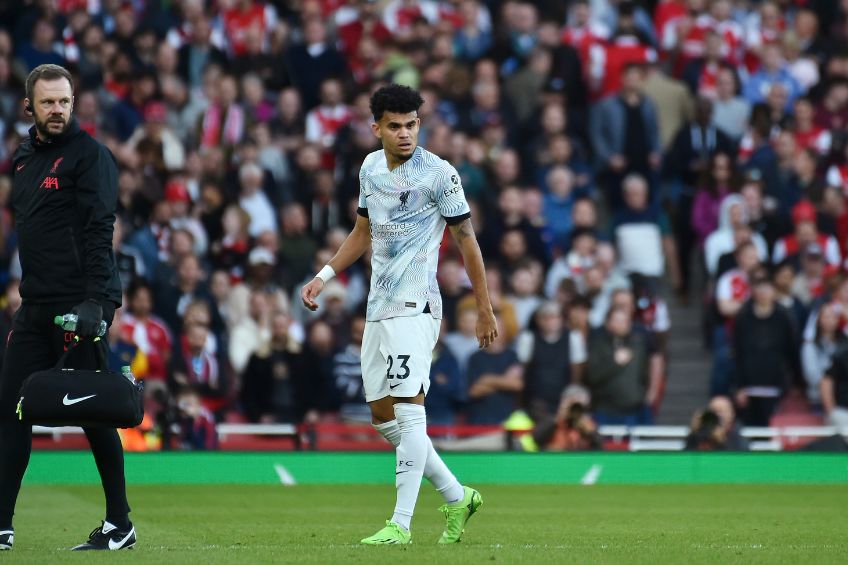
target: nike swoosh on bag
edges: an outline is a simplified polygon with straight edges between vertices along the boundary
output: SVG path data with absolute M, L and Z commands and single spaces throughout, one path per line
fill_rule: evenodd
M 72 399 L 66 394 L 62 401 L 63 405 L 68 406 L 76 404 L 83 401 L 87 400 L 96 396 L 96 394 L 91 395 L 78 398 Z
M 122 547 L 132 535 L 134 530 L 132 528 L 129 533 L 121 540 L 117 542 L 111 539 L 108 540 L 109 549 L 112 550 L 118 549 Z

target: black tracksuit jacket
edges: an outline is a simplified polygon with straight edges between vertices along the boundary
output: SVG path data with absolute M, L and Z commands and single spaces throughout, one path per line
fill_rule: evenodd
M 46 303 L 82 301 L 88 298 L 121 305 L 121 286 L 112 244 L 117 196 L 117 165 L 110 151 L 81 129 L 73 117 L 65 132 L 46 143 L 37 139 L 34 127 L 30 129 L 29 138 L 22 142 L 13 157 L 14 176 L 11 200 L 19 242 L 19 252 L 22 271 L 20 290 L 24 303 Z

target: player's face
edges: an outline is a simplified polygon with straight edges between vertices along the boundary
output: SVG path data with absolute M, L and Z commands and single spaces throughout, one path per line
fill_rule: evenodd
M 63 78 L 48 80 L 38 80 L 33 87 L 33 100 L 28 101 L 32 104 L 33 115 L 37 131 L 40 137 L 45 138 L 60 135 L 68 127 L 73 107 L 73 94 L 71 86 L 68 80 Z
M 420 125 L 420 120 L 415 112 L 402 114 L 390 112 L 385 112 L 379 121 L 372 125 L 373 132 L 382 142 L 383 148 L 391 157 L 400 161 L 405 161 L 411 157 L 417 146 L 417 141 Z

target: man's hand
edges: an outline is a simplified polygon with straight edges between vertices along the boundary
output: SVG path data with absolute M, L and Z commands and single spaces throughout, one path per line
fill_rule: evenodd
M 627 364 L 631 361 L 633 357 L 632 350 L 626 347 L 619 347 L 614 352 L 614 360 L 618 365 L 623 366 Z
M 302 288 L 301 295 L 302 301 L 305 307 L 314 312 L 318 309 L 318 305 L 315 300 L 324 288 L 324 283 L 320 278 L 315 277 L 306 285 Z
M 486 310 L 478 313 L 476 332 L 480 349 L 487 348 L 498 336 L 498 328 L 497 321 L 491 307 Z
M 75 306 L 70 312 L 78 316 L 77 326 L 75 332 L 79 337 L 84 338 L 96 336 L 99 332 L 102 319 L 102 307 L 99 302 L 93 299 L 88 299 Z
M 736 395 L 736 401 L 739 408 L 746 408 L 748 404 L 749 397 L 745 392 L 740 390 Z

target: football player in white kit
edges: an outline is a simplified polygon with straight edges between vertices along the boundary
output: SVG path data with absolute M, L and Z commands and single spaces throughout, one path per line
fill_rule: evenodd
M 487 347 L 498 335 L 497 324 L 489 298 L 483 261 L 470 218 L 470 212 L 457 171 L 446 161 L 416 145 L 420 124 L 417 112 L 423 101 L 418 91 L 394 84 L 382 87 L 373 94 L 369 105 L 375 121 L 371 128 L 384 148 L 367 155 L 361 167 L 358 215 L 355 226 L 335 256 L 300 292 L 304 306 L 314 311 L 317 307 L 315 300 L 328 280 L 354 263 L 372 244 L 372 270 L 362 351 L 362 367 L 365 395 L 371 409 L 373 426 L 396 447 L 396 474 L 397 502 L 392 517 L 381 530 L 361 542 L 365 544 L 405 544 L 411 542 L 410 525 L 422 477 L 426 477 L 446 500 L 440 510 L 446 515 L 446 527 L 438 543 L 446 544 L 459 542 L 468 519 L 483 503 L 478 491 L 460 484 L 434 449 L 427 433 L 424 399 L 429 387 L 429 373 L 433 350 L 438 338 L 443 306 L 437 282 L 438 252 L 447 223 L 461 251 L 478 307 L 477 335 L 481 349 Z

